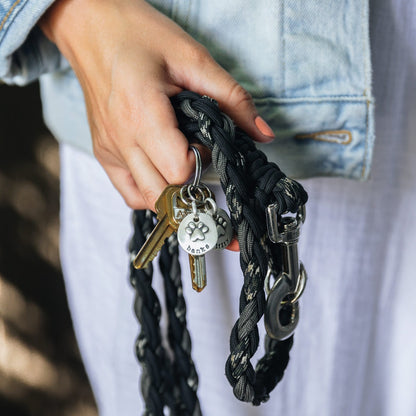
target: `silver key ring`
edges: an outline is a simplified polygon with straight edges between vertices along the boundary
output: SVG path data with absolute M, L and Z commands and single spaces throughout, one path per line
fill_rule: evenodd
M 212 216 L 215 218 L 217 213 L 218 209 L 217 205 L 214 199 L 210 197 L 207 197 L 204 202 L 208 206 L 207 211 Z
M 194 200 L 198 206 L 205 205 L 205 200 L 212 197 L 212 193 L 205 183 L 201 183 L 196 187 L 190 184 L 182 186 L 180 193 L 180 197 L 183 203 L 187 205 L 191 205 Z
M 192 187 L 196 188 L 199 186 L 201 178 L 202 172 L 202 161 L 200 153 L 197 147 L 190 145 L 189 147 L 192 149 L 195 155 L 196 160 L 195 175 Z

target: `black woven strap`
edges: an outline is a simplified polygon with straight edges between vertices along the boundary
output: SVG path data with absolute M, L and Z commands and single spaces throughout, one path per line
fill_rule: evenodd
M 231 332 L 230 343 L 230 355 L 226 364 L 226 375 L 237 399 L 258 405 L 268 399 L 269 394 L 281 379 L 289 359 L 289 352 L 293 343 L 293 336 L 284 341 L 272 340 L 266 336 L 265 354 L 254 369 L 250 361 L 259 346 L 259 335 L 257 325 L 264 313 L 265 305 L 264 280 L 269 266 L 276 274 L 281 271 L 279 247 L 268 240 L 265 219 L 265 210 L 269 204 L 278 204 L 278 216 L 288 212 L 296 213 L 307 200 L 307 194 L 299 183 L 286 177 L 276 164 L 268 162 L 266 156 L 256 148 L 251 138 L 233 124 L 229 117 L 221 113 L 216 102 L 208 97 L 203 97 L 191 92 L 183 92 L 172 99 L 180 127 L 190 142 L 198 141 L 212 150 L 212 161 L 225 193 L 233 227 L 237 234 L 240 247 L 240 261 L 244 277 L 240 298 L 240 315 Z M 172 377 L 179 373 L 160 367 L 166 365 L 166 353 L 161 347 L 159 326 L 160 306 L 151 288 L 143 289 L 142 285 L 151 286 L 151 270 L 140 271 L 145 276 L 139 285 L 140 276 L 133 280 L 140 300 L 140 309 L 135 311 L 142 326 L 138 341 L 142 338 L 146 340 L 147 345 L 154 347 L 152 353 L 137 355 L 144 368 L 142 381 L 142 392 L 148 407 L 149 414 L 162 415 L 152 399 L 155 392 L 159 392 L 159 403 L 178 410 L 178 402 L 188 403 L 186 412 L 178 414 L 199 414 L 194 412 L 200 412 L 196 394 L 196 384 L 187 382 L 187 388 L 175 393 L 174 399 L 166 393 L 166 386 L 172 386 Z M 188 337 L 185 319 L 177 320 L 173 311 L 183 299 L 179 297 L 167 303 L 171 346 L 174 352 L 181 340 Z M 179 366 L 188 368 L 181 376 L 184 381 L 187 374 L 194 374 L 189 342 L 186 352 L 175 354 L 175 360 L 182 360 Z M 140 224 L 138 220 L 135 226 L 135 235 Z M 136 218 L 143 218 L 143 214 L 136 214 Z M 177 280 L 173 287 L 179 288 Z M 147 315 L 153 310 L 153 317 Z M 133 253 L 141 246 L 136 246 Z M 153 414 L 153 407 L 158 411 Z M 143 329 L 143 323 L 148 326 Z
M 142 368 L 141 383 L 141 390 L 146 406 L 145 415 L 163 416 L 165 407 L 171 409 L 171 415 L 200 416 L 201 412 L 197 396 L 198 378 L 191 356 L 191 342 L 186 322 L 186 307 L 182 289 L 181 272 L 178 256 L 178 244 L 175 235 L 172 235 L 162 248 L 159 260 L 159 266 L 163 275 L 168 318 L 168 339 L 170 348 L 173 354 L 168 354 L 162 344 L 162 337 L 159 324 L 161 315 L 160 303 L 156 293 L 152 287 L 153 265 L 149 264 L 148 268 L 136 270 L 131 261 L 130 268 L 131 283 L 136 293 L 134 305 L 134 310 L 140 325 L 140 332 L 136 342 L 136 355 Z M 129 248 L 132 261 L 154 226 L 154 214 L 150 211 L 134 211 L 133 218 L 134 233 Z
M 230 340 L 230 355 L 226 364 L 226 374 L 237 398 L 244 401 L 250 401 L 257 405 L 268 399 L 270 392 L 282 377 L 288 362 L 290 349 L 293 342 L 292 338 L 281 342 L 266 340 L 266 354 L 260 361 L 255 372 L 250 361 L 258 348 L 259 340 L 257 324 L 263 315 L 265 306 L 264 280 L 269 266 L 278 273 L 281 269 L 280 258 L 276 252 L 277 246 L 268 240 L 265 219 L 265 210 L 269 204 L 277 203 L 279 216 L 287 212 L 296 212 L 307 200 L 307 194 L 299 183 L 286 177 L 276 164 L 268 162 L 265 154 L 256 148 L 251 138 L 244 132 L 234 126 L 230 118 L 220 111 L 216 102 L 208 97 L 203 97 L 191 92 L 182 92 L 173 101 L 180 127 L 190 141 L 197 140 L 211 149 L 213 166 L 219 176 L 226 198 L 234 229 L 237 233 L 240 249 L 240 261 L 244 277 L 244 281 L 240 297 L 240 316 L 232 330 Z
M 172 366 L 174 381 L 176 390 L 176 399 L 175 410 L 177 415 L 188 415 L 196 416 L 201 414 L 197 396 L 198 378 L 197 373 L 191 355 L 191 340 L 190 335 L 187 329 L 186 314 L 186 305 L 183 293 L 180 264 L 179 263 L 178 242 L 175 233 L 169 237 L 166 244 L 162 248 L 159 261 L 159 266 L 163 276 L 164 282 L 166 305 L 168 317 L 168 338 L 170 349 L 173 353 Z

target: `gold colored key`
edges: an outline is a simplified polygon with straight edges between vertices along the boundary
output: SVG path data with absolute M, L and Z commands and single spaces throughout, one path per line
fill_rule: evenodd
M 182 186 L 178 185 L 169 185 L 164 190 L 156 202 L 155 207 L 158 221 L 155 227 L 141 248 L 133 263 L 136 269 L 141 269 L 146 267 L 156 256 L 162 247 L 165 241 L 172 233 L 177 231 L 181 219 L 175 219 L 175 208 L 182 202 L 178 196 Z

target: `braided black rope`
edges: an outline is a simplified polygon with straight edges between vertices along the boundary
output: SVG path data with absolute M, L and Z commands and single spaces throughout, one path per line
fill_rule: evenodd
M 173 375 L 177 389 L 175 409 L 175 414 L 183 416 L 197 416 L 201 415 L 199 403 L 197 396 L 198 378 L 197 373 L 191 355 L 191 339 L 187 329 L 186 316 L 186 304 L 183 295 L 180 264 L 179 262 L 178 243 L 176 234 L 172 234 L 162 248 L 160 253 L 159 264 L 164 280 L 164 284 L 166 301 L 166 307 L 168 315 L 168 338 L 170 347 L 173 354 Z
M 145 269 L 136 270 L 131 263 L 131 283 L 136 291 L 134 308 L 141 330 L 136 342 L 136 354 L 143 369 L 141 379 L 141 390 L 146 406 L 145 415 L 159 416 L 164 414 L 164 408 L 169 407 L 171 415 L 186 416 L 200 416 L 201 412 L 197 396 L 198 378 L 191 356 L 191 342 L 186 323 L 186 306 L 183 293 L 179 260 L 178 246 L 176 235 L 172 235 L 162 248 L 159 259 L 159 266 L 163 276 L 168 316 L 168 337 L 170 349 L 173 353 L 173 361 L 169 360 L 166 350 L 162 347 L 162 338 L 159 326 L 161 311 L 159 300 L 152 287 L 153 268 L 151 264 Z M 132 260 L 154 227 L 154 214 L 150 211 L 134 211 L 133 215 L 134 233 L 130 243 L 130 251 Z
M 142 367 L 141 384 L 141 390 L 146 406 L 144 415 L 163 416 L 165 406 L 175 409 L 174 387 L 175 383 L 166 352 L 162 345 L 162 339 L 159 326 L 161 309 L 157 295 L 152 287 L 152 281 L 153 269 L 151 264 L 146 269 L 136 270 L 131 262 L 130 267 L 130 281 L 136 292 L 134 304 L 134 310 L 140 325 L 140 332 L 136 342 L 136 355 Z M 132 259 L 143 244 L 146 238 L 154 227 L 153 214 L 149 211 L 135 211 L 133 215 L 134 234 L 131 240 L 129 249 Z
M 260 361 L 255 372 L 250 361 L 258 347 L 259 339 L 257 324 L 263 315 L 265 306 L 264 281 L 269 266 L 277 271 L 281 270 L 278 258 L 272 255 L 276 248 L 272 247 L 267 235 L 265 220 L 265 210 L 270 203 L 277 203 L 279 216 L 287 212 L 296 212 L 307 200 L 307 194 L 299 183 L 286 177 L 276 164 L 268 162 L 266 156 L 256 148 L 252 140 L 242 130 L 235 128 L 231 120 L 219 110 L 217 103 L 208 97 L 203 97 L 191 92 L 182 92 L 172 100 L 181 129 L 190 141 L 198 140 L 211 150 L 213 166 L 219 176 L 227 201 L 234 229 L 236 230 L 240 247 L 240 261 L 244 276 L 244 282 L 240 297 L 240 315 L 231 332 L 230 343 L 231 353 L 226 364 L 226 375 L 237 398 L 243 401 L 250 401 L 256 405 L 267 400 L 270 392 L 282 377 L 288 362 L 290 349 L 293 343 L 292 337 L 282 342 L 267 340 L 265 356 Z M 274 258 L 275 264 L 269 264 Z
M 240 261 L 244 276 L 244 281 L 240 297 L 240 316 L 232 330 L 230 340 L 230 355 L 226 364 L 226 375 L 237 398 L 258 405 L 268 399 L 270 393 L 282 377 L 288 363 L 293 336 L 281 342 L 266 337 L 265 354 L 254 369 L 250 360 L 258 348 L 259 336 L 257 325 L 264 313 L 265 305 L 264 280 L 269 267 L 277 274 L 281 269 L 279 248 L 267 239 L 265 220 L 265 209 L 269 204 L 277 203 L 279 215 L 289 212 L 295 212 L 307 201 L 307 195 L 300 184 L 286 177 L 274 163 L 268 162 L 264 154 L 255 147 L 251 139 L 242 131 L 234 126 L 231 120 L 220 111 L 215 101 L 191 92 L 183 92 L 172 99 L 180 127 L 191 142 L 197 140 L 211 149 L 213 164 L 220 178 L 240 246 Z M 162 415 L 164 406 L 169 406 L 173 415 L 201 415 L 196 392 L 198 381 L 191 355 L 191 346 L 189 334 L 186 328 L 186 309 L 182 291 L 176 239 L 172 238 L 163 247 L 160 258 L 160 265 L 164 278 L 168 319 L 168 340 L 173 353 L 173 366 L 169 365 L 166 352 L 162 346 L 159 326 L 160 316 L 160 304 L 151 286 L 152 276 L 151 266 L 144 270 L 135 270 L 132 265 L 132 285 L 136 288 L 135 312 L 142 327 L 136 345 L 136 353 L 143 368 L 142 383 L 142 393 L 146 403 L 146 415 Z M 136 211 L 134 217 L 135 232 L 131 245 L 131 252 L 136 253 L 153 227 L 151 213 Z

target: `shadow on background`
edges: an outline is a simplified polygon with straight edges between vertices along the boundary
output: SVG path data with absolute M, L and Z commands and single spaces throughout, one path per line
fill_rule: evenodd
M 0 86 L 0 414 L 6 416 L 93 416 L 97 415 L 93 398 L 79 355 L 68 310 L 59 263 L 58 244 L 59 222 L 59 165 L 57 144 L 43 125 L 37 83 L 24 88 Z

